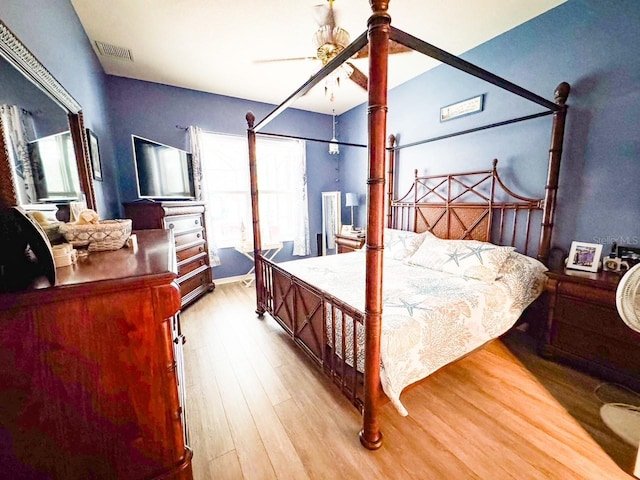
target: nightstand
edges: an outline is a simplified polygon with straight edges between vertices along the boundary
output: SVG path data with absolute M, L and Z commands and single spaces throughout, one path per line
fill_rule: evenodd
M 354 251 L 363 248 L 365 241 L 365 236 L 352 236 L 336 234 L 336 237 L 335 237 L 338 250 L 338 253 L 345 253 Z
M 544 357 L 565 361 L 608 380 L 624 384 L 634 389 L 640 388 L 640 334 L 627 327 L 617 313 L 616 302 L 616 291 L 621 275 L 610 271 L 594 273 L 566 269 L 547 272 L 548 280 L 546 288 L 548 315 L 540 352 Z

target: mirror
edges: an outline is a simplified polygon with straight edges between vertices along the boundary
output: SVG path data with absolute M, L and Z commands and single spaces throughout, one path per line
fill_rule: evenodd
M 333 192 L 322 192 L 322 246 L 321 253 L 323 256 L 329 254 L 334 254 L 338 253 L 336 241 L 336 235 L 340 232 L 341 226 L 341 192 L 335 191 Z
M 17 205 L 45 203 L 63 204 L 84 194 L 88 208 L 96 209 L 86 131 L 80 106 L 6 26 L 0 20 L 0 158 L 0 207 L 5 208 Z

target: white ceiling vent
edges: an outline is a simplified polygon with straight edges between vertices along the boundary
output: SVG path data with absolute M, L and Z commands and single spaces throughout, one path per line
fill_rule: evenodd
M 118 58 L 124 60 L 133 61 L 132 51 L 129 49 L 98 41 L 95 41 L 95 44 L 99 52 L 102 56 L 108 56 Z

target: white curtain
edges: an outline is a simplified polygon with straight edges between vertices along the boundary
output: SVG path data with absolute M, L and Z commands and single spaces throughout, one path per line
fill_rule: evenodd
M 295 206 L 296 218 L 294 234 L 293 251 L 293 255 L 298 256 L 306 256 L 311 254 L 310 243 L 308 207 L 307 185 L 306 164 L 306 145 L 304 141 L 298 142 L 300 150 L 300 161 L 298 164 L 297 178 L 299 182 L 296 189 L 297 194 L 295 200 L 296 204 Z
M 9 140 L 6 146 L 9 156 L 16 189 L 18 204 L 29 204 L 37 202 L 37 195 L 35 187 L 34 174 L 29 157 L 27 143 L 35 138 L 33 124 L 32 120 L 29 114 L 19 107 L 14 105 L 0 105 L 0 114 L 2 122 L 4 137 Z
M 202 132 L 201 128 L 196 126 L 189 126 L 188 131 L 192 153 L 195 194 L 197 200 L 205 202 L 205 208 L 206 234 L 208 239 L 210 263 L 211 267 L 222 265 L 215 240 L 215 233 L 212 228 L 213 222 L 211 215 L 211 200 L 208 195 L 204 175 L 204 170 L 202 167 L 201 136 Z

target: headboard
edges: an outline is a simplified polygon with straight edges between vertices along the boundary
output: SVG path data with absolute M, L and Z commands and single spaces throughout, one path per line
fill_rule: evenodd
M 392 228 L 420 232 L 429 231 L 441 238 L 454 239 L 471 239 L 513 246 L 524 255 L 537 256 L 539 247 L 538 242 L 543 209 L 543 199 L 526 197 L 516 194 L 505 185 L 497 171 L 498 160 L 494 160 L 491 170 L 427 176 L 419 176 L 415 170 L 413 183 L 407 193 L 395 199 L 389 194 L 389 207 L 387 217 L 387 227 Z

